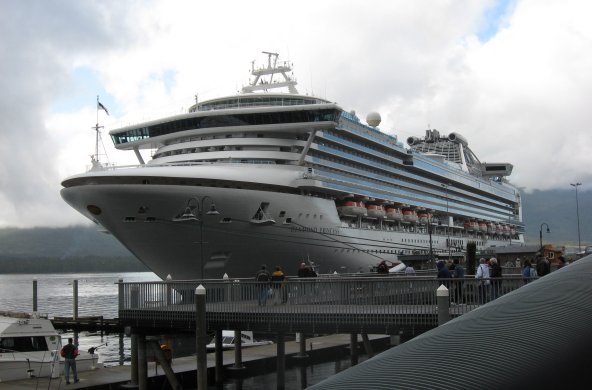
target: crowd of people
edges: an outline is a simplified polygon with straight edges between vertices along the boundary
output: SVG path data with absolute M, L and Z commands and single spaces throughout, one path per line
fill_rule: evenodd
M 476 295 L 479 303 L 483 304 L 502 295 L 502 268 L 497 259 L 493 257 L 489 259 L 481 258 L 475 272 L 474 278 L 478 280 Z M 437 261 L 437 277 L 443 285 L 447 287 L 451 292 L 450 299 L 452 304 L 463 304 L 465 297 L 465 284 L 463 279 L 465 276 L 465 270 L 458 258 L 447 262 L 443 260 Z M 551 265 L 549 259 L 538 253 L 534 261 L 527 259 L 524 260 L 524 264 L 521 272 L 524 284 L 528 283 L 537 278 L 545 276 L 551 272 Z M 557 270 L 567 265 L 566 260 L 564 256 L 559 256 L 558 261 Z

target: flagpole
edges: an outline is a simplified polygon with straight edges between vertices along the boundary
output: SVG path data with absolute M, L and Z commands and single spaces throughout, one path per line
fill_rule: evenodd
M 98 151 L 99 145 L 98 146 L 99 141 L 99 95 L 97 95 L 96 114 L 96 125 L 95 129 L 96 133 L 95 146 L 95 159 L 98 164 L 99 161 Z

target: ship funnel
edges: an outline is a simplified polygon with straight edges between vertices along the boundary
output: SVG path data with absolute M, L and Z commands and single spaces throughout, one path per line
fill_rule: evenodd
M 467 140 L 462 135 L 453 132 L 448 135 L 448 139 L 453 142 L 459 143 L 465 146 L 469 145 L 468 144 Z

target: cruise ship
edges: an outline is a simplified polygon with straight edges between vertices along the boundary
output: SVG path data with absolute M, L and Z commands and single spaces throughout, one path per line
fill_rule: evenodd
M 357 115 L 326 99 L 298 93 L 291 63 L 279 60 L 277 53 L 264 52 L 266 60 L 260 66 L 252 65 L 250 82 L 238 94 L 195 103 L 184 113 L 111 130 L 109 134 L 117 149 L 136 153 L 138 165 L 117 167 L 101 164 L 96 157 L 90 170 L 63 180 L 61 194 L 66 202 L 116 238 L 143 263 L 161 278 L 186 279 L 250 277 L 265 263 L 270 270 L 280 265 L 287 275 L 295 275 L 301 261 L 314 263 L 319 273 L 367 272 L 382 261 L 397 263 L 401 255 L 422 254 L 439 257 L 466 250 L 467 243 L 474 241 L 479 249 L 524 243 L 520 192 L 506 180 L 514 167 L 509 163 L 484 163 L 470 150 L 468 140 L 455 131 L 445 134 L 430 128 L 421 136 L 408 138 L 405 145 L 394 135 L 379 130 L 380 114 L 371 111 L 363 122 Z M 141 152 L 150 151 L 150 160 L 146 162 Z

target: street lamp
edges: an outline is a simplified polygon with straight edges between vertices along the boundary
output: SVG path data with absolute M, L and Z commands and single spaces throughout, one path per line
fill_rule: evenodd
M 546 232 L 549 233 L 550 233 L 550 230 L 548 224 L 543 222 L 540 226 L 540 232 L 539 230 L 540 236 L 539 234 L 540 242 L 540 247 L 541 255 L 543 255 L 543 248 L 542 241 L 543 225 L 545 225 L 547 229 Z
M 577 223 L 578 231 L 578 244 L 579 252 L 581 252 L 580 230 L 579 213 L 578 191 L 578 187 L 582 184 L 578 182 L 574 184 L 571 183 L 569 184 L 575 188 L 576 200 Z
M 449 183 L 441 183 L 441 188 L 442 186 L 445 190 L 446 198 L 446 208 L 447 222 L 446 226 L 447 234 L 447 244 L 448 248 L 449 260 L 451 259 L 451 255 L 450 234 L 450 225 L 449 204 L 448 188 L 452 185 Z
M 194 221 L 199 223 L 200 229 L 200 278 L 204 280 L 204 270 L 203 247 L 204 242 L 203 239 L 203 227 L 204 203 L 207 198 L 210 203 L 209 210 L 204 214 L 209 215 L 219 215 L 219 213 L 212 198 L 208 195 L 200 197 L 199 196 L 188 199 L 187 204 L 183 213 L 173 218 L 173 222 L 189 222 Z M 197 215 L 193 212 L 197 210 Z M 195 205 L 191 205 L 194 201 Z

